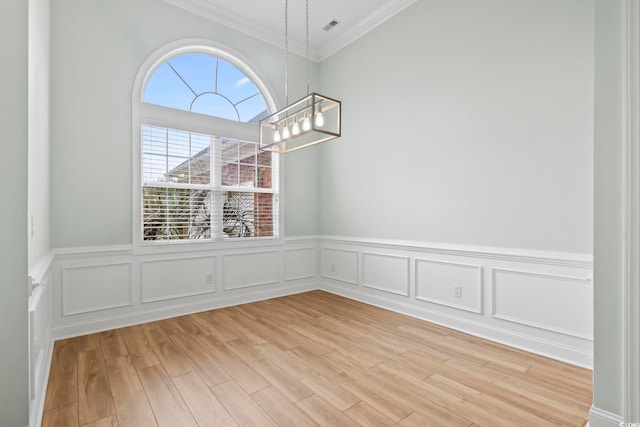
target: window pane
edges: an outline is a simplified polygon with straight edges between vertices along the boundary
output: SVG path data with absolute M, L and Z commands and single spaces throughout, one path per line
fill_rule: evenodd
M 215 56 L 201 53 L 189 53 L 173 57 L 158 67 L 148 79 L 144 92 L 143 101 L 172 108 L 214 116 L 230 120 L 258 124 L 259 120 L 267 115 L 267 107 L 264 97 L 253 81 L 234 65 Z
M 258 167 L 258 175 L 256 185 L 259 188 L 272 188 L 272 168 L 268 167 Z
M 192 240 L 207 239 L 211 238 L 211 191 L 206 190 L 181 189 L 153 187 L 143 187 L 143 240 L 181 240 L 188 239 Z
M 212 136 L 177 130 L 145 125 L 143 129 L 143 151 L 142 155 L 143 183 L 173 182 L 178 183 L 209 184 L 211 174 L 210 149 Z
M 273 237 L 273 195 L 264 193 L 225 192 L 224 197 L 223 220 L 223 232 L 226 238 L 254 237 Z
M 260 120 L 268 115 L 266 102 L 262 96 L 259 95 L 243 101 L 236 105 L 236 107 L 239 113 L 241 122 L 246 123 L 259 124 Z
M 189 87 L 194 94 L 199 94 L 207 92 L 216 92 L 216 71 L 217 57 L 210 55 L 198 53 L 190 53 L 184 54 L 174 57 L 167 61 L 173 68 L 174 74 L 178 75 L 184 80 L 183 84 Z
M 223 232 L 226 237 L 254 237 L 254 225 L 255 219 L 254 210 L 255 206 L 253 193 L 234 192 L 224 192 L 223 219 Z
M 194 112 L 236 121 L 240 120 L 239 114 L 235 107 L 226 99 L 220 95 L 213 93 L 206 93 L 198 95 L 191 107 L 191 111 Z
M 233 140 L 223 139 L 221 143 L 221 184 L 224 186 L 235 186 L 239 185 L 238 174 L 238 157 L 239 141 Z
M 164 63 L 151 75 L 146 85 L 143 98 L 144 102 L 188 111 L 194 98 L 194 93 L 184 84 L 167 63 Z
M 255 84 L 241 71 L 236 67 L 228 62 L 221 59 L 219 60 L 218 75 L 218 92 L 222 94 L 231 100 L 235 104 L 246 98 L 247 98 L 260 92 L 259 91 Z

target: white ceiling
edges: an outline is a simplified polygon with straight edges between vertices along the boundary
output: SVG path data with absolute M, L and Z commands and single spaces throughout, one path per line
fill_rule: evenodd
M 344 47 L 386 20 L 418 0 L 309 0 L 310 16 L 310 60 L 321 61 Z M 163 0 L 166 2 L 279 47 L 284 48 L 284 0 Z M 305 0 L 289 0 L 288 13 L 289 51 L 305 57 Z M 324 31 L 323 27 L 333 20 L 340 22 L 331 31 Z

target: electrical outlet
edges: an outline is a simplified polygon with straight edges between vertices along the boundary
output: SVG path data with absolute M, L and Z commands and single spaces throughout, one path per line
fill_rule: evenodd
M 454 291 L 454 295 L 452 295 L 456 298 L 462 298 L 462 286 L 456 285 L 455 285 L 453 289 Z
M 212 285 L 214 282 L 213 275 L 209 274 L 206 276 L 206 280 L 207 284 Z

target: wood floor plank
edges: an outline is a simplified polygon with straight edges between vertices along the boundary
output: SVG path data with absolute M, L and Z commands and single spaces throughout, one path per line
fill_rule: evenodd
M 452 358 L 445 364 L 455 369 L 446 372 L 448 376 L 456 378 L 461 382 L 480 391 L 484 394 L 501 400 L 516 408 L 519 408 L 548 421 L 560 425 L 580 425 L 583 420 L 582 415 L 584 411 L 573 411 L 565 405 L 566 401 L 560 396 L 551 398 L 521 389 L 502 382 L 495 375 L 485 374 L 482 368 L 457 359 Z
M 144 334 L 140 326 L 131 326 L 120 329 L 121 335 L 125 344 L 127 351 L 131 358 L 135 367 L 139 369 L 159 364 L 160 362 Z
M 205 336 L 210 335 L 208 328 L 205 328 L 195 321 L 192 315 L 187 315 L 174 318 L 173 321 L 177 323 L 181 329 L 185 330 L 185 333 L 194 337 L 201 336 Z
M 119 330 L 111 330 L 100 333 L 99 336 L 103 352 L 104 358 L 106 360 L 113 358 L 125 356 L 128 354 L 126 347 Z
M 230 378 L 228 374 L 191 336 L 181 334 L 179 335 L 172 335 L 170 338 L 183 354 L 185 358 L 193 368 L 209 387 L 229 380 Z
M 307 397 L 313 395 L 312 391 L 291 374 L 269 361 L 264 359 L 261 359 L 253 362 L 250 366 L 271 384 L 288 398 L 292 402 L 296 402 Z
M 303 412 L 285 396 L 273 387 L 268 387 L 252 394 L 251 396 L 256 403 L 281 427 L 313 427 L 317 425 Z
M 233 353 L 233 351 L 222 342 L 212 335 L 205 337 L 198 337 L 197 340 L 204 350 L 208 352 L 216 361 L 246 392 L 250 394 L 269 386 L 268 382 L 252 368 L 241 359 Z
M 159 365 L 138 370 L 138 374 L 156 418 L 157 422 L 160 427 L 196 427 L 197 423 L 182 398 L 166 371 Z
M 53 409 L 44 411 L 43 414 L 42 427 L 59 427 L 63 426 L 68 427 L 78 427 L 78 406 L 77 401 L 68 405 L 57 407 Z
M 78 401 L 78 388 L 77 369 L 72 372 L 62 373 L 52 370 L 50 372 L 45 398 L 44 410 L 46 411 L 64 406 L 67 406 Z
M 228 307 L 59 341 L 54 344 L 49 381 L 44 405 L 43 426 L 94 427 L 140 425 L 181 427 L 201 425 L 258 426 L 336 426 L 345 425 L 421 427 L 570 427 L 585 426 L 592 400 L 592 371 L 567 364 L 322 291 L 313 291 L 234 307 Z
M 174 344 L 163 328 L 157 328 L 144 329 L 144 334 L 169 376 L 174 377 L 193 371 L 192 367 L 184 355 Z
M 357 427 L 358 424 L 318 396 L 317 395 L 313 395 L 296 403 L 297 406 L 308 416 L 320 426 L 343 427 Z
M 322 398 L 340 411 L 345 411 L 362 401 L 359 398 L 345 388 L 341 387 L 336 381 L 325 377 L 321 375 L 310 375 L 300 379 L 300 381 L 317 395 Z
M 550 427 L 556 425 L 556 423 L 540 417 L 502 400 L 486 394 L 463 383 L 451 378 L 456 376 L 447 373 L 447 375 L 438 373 L 433 375 L 424 381 L 437 386 L 438 389 L 446 391 L 461 397 L 466 401 L 500 418 L 505 420 L 512 425 L 533 425 L 543 427 Z
M 115 415 L 113 415 L 108 417 L 86 424 L 80 427 L 118 427 L 121 425 Z M 122 424 L 123 426 L 126 424 Z
M 105 366 L 103 354 L 101 348 L 79 353 L 78 358 L 78 402 L 79 424 L 82 425 L 102 419 L 115 414 L 113 403 L 112 395 Z
M 216 311 L 210 312 L 214 322 L 219 324 L 245 342 L 249 345 L 255 345 L 262 344 L 266 342 L 262 337 L 238 322 L 231 311 L 227 310 Z
M 173 378 L 173 382 L 183 398 L 188 408 L 200 427 L 238 427 L 237 423 L 213 393 L 196 373 L 192 372 Z
M 210 335 L 215 336 L 219 341 L 225 342 L 237 339 L 239 338 L 231 332 L 215 321 L 210 312 L 202 312 L 200 313 L 196 313 L 191 315 L 192 320 L 197 323 L 202 327 L 207 329 Z
M 62 340 L 54 342 L 50 371 L 59 374 L 72 373 L 76 371 L 77 367 L 77 340 L 74 338 Z
M 330 377 L 343 371 L 342 367 L 332 363 L 325 358 L 316 355 L 301 346 L 286 352 L 297 362 L 307 366 L 318 374 L 326 377 Z
M 158 425 L 134 366 L 130 356 L 121 356 L 106 360 L 107 372 L 109 379 L 116 412 L 119 423 L 125 426 L 151 427 Z
M 256 426 L 267 427 L 277 427 L 277 424 L 261 408 L 238 384 L 233 381 L 228 381 L 211 388 L 215 395 L 221 402 L 241 427 L 252 427 Z
M 447 427 L 447 424 L 440 424 L 434 421 L 433 421 L 426 417 L 414 412 L 409 416 L 398 423 L 399 426 L 404 427 Z
M 374 408 L 364 402 L 360 402 L 344 412 L 344 414 L 362 426 L 392 427 L 398 425 L 379 412 Z
M 88 351 L 93 350 L 101 349 L 101 344 L 99 334 L 95 333 L 96 334 L 92 334 L 81 336 L 76 338 L 77 348 L 77 352 L 79 353 Z

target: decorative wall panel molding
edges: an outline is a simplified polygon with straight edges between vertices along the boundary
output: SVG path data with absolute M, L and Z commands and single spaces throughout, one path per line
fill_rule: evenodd
M 145 303 L 196 295 L 200 295 L 216 291 L 216 256 L 200 257 L 146 261 L 141 263 L 141 302 Z
M 481 266 L 422 259 L 416 259 L 416 299 L 464 310 L 480 314 L 482 313 L 482 298 L 483 294 L 482 283 L 482 274 L 483 270 Z
M 131 264 L 119 264 L 99 265 L 64 268 L 62 272 L 62 312 L 64 316 L 101 310 L 109 309 L 131 305 Z
M 278 252 L 273 251 L 235 254 L 223 256 L 223 264 L 224 278 L 223 282 L 224 290 L 231 290 L 257 286 L 275 284 L 279 282 L 280 257 Z
M 492 316 L 495 318 L 585 339 L 591 339 L 593 335 L 593 321 L 591 311 L 583 308 L 593 306 L 593 288 L 589 277 L 570 277 L 559 275 L 543 274 L 524 271 L 501 269 L 492 269 L 491 282 Z
M 358 252 L 353 250 L 330 248 L 323 248 L 321 258 L 321 276 L 325 278 L 331 279 L 354 285 L 358 285 Z
M 294 248 L 285 250 L 285 280 L 290 281 L 304 279 L 312 279 L 316 276 L 317 258 L 317 252 L 315 248 Z
M 410 264 L 409 257 L 367 252 L 363 252 L 362 257 L 363 275 L 363 286 L 368 288 L 375 289 L 398 295 L 409 296 Z

